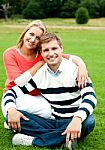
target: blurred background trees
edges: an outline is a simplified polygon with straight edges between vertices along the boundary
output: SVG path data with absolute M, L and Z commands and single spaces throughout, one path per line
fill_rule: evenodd
M 4 18 L 6 19 L 10 18 L 14 16 L 21 16 L 22 18 L 31 19 L 50 18 L 54 17 L 67 18 L 75 18 L 76 11 L 81 7 L 82 7 L 86 8 L 89 14 L 90 18 L 94 18 L 105 17 L 105 0 L 41 0 L 43 1 L 39 0 L 0 0 L 0 18 Z

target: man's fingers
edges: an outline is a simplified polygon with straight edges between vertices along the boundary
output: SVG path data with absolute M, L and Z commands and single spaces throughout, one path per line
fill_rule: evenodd
M 22 118 L 27 121 L 28 120 L 30 119 L 28 118 L 22 114 L 21 117 Z
M 70 133 L 69 131 L 66 135 L 66 144 L 68 144 L 70 139 Z
M 15 129 L 13 130 L 18 131 L 18 126 L 16 121 L 15 123 L 13 123 L 12 129 Z
M 21 126 L 19 121 L 17 124 L 18 130 L 19 133 L 21 130 Z
M 66 129 L 65 131 L 60 135 L 65 135 L 66 133 Z
M 77 134 L 78 139 L 79 137 L 80 139 L 81 134 L 79 131 Z
M 8 122 L 8 125 L 10 129 L 12 128 L 11 124 L 12 123 Z

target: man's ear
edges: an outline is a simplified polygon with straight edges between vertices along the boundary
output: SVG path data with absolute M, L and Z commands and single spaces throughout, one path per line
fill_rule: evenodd
M 40 51 L 42 58 L 43 56 L 42 51 Z
M 43 57 L 42 49 L 40 52 L 42 57 Z

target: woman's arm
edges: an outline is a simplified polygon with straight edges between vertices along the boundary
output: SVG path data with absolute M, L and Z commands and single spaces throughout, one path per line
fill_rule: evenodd
M 79 57 L 74 55 L 70 55 L 71 58 L 72 56 L 72 62 L 76 64 L 78 67 L 78 71 L 77 76 L 78 86 L 82 88 L 85 86 L 87 86 L 85 85 L 89 82 L 88 79 L 88 74 L 86 66 L 83 60 Z
M 22 87 L 23 86 L 27 83 L 28 83 L 28 82 L 37 71 L 43 66 L 45 62 L 43 60 L 38 62 L 35 64 L 35 65 L 25 72 L 18 77 L 14 80 L 15 84 Z
M 38 62 L 29 69 L 27 70 L 23 73 L 22 69 L 20 68 L 19 63 L 17 60 L 16 55 L 16 48 L 15 50 L 11 50 L 14 48 L 11 48 L 4 52 L 3 57 L 4 65 L 6 72 L 7 78 L 9 82 L 16 82 L 14 83 L 20 86 L 24 86 L 32 77 L 37 71 L 44 63 L 43 59 L 41 58 L 43 57 L 39 57 L 38 60 Z M 23 78 L 25 79 L 23 83 Z

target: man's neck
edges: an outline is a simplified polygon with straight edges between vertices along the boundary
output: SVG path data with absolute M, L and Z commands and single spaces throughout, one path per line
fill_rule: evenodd
M 58 70 L 59 66 L 49 66 L 48 64 L 48 66 L 52 72 L 56 72 Z
M 47 64 L 50 69 L 52 70 L 50 71 L 56 72 L 58 69 L 62 61 L 62 59 L 60 63 L 59 61 L 59 63 L 55 65 L 51 65 Z

